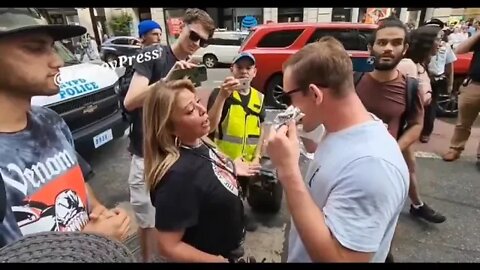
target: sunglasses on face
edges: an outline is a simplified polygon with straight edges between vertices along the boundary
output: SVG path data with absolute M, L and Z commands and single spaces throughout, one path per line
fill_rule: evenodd
M 196 32 L 189 27 L 188 26 L 189 32 L 189 39 L 194 42 L 200 41 L 199 44 L 199 46 L 205 48 L 207 45 L 208 47 L 208 39 L 205 39 L 203 38 Z
M 296 88 L 287 92 L 283 90 L 282 86 L 278 85 L 277 85 L 274 90 L 274 98 L 280 103 L 284 104 L 288 106 L 292 105 L 292 100 L 291 96 L 296 93 L 300 92 L 304 89 L 306 89 L 304 87 Z M 318 86 L 319 87 L 326 88 L 328 87 L 324 85 L 319 83 L 312 83 L 314 84 Z
M 275 88 L 274 92 L 274 96 L 277 101 L 282 104 L 284 104 L 288 106 L 292 105 L 291 95 L 292 95 L 295 93 L 302 91 L 302 88 L 298 88 L 287 92 L 286 93 L 280 85 L 277 85 Z

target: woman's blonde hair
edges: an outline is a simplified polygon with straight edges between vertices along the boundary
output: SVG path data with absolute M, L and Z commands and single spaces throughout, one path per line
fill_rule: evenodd
M 143 109 L 144 148 L 145 180 L 149 189 L 153 190 L 157 184 L 171 167 L 179 159 L 179 151 L 176 138 L 173 132 L 174 127 L 171 119 L 171 115 L 173 110 L 179 93 L 185 88 L 195 94 L 195 87 L 189 79 L 177 80 L 165 83 L 158 83 L 151 89 L 146 98 Z

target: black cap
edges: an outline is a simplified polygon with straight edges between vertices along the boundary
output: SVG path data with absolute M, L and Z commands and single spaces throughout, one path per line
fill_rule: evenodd
M 424 25 L 431 26 L 438 26 L 443 29 L 445 27 L 445 23 L 442 21 L 436 18 L 433 18 L 429 20 L 424 23 Z
M 33 8 L 0 8 L 0 38 L 9 35 L 21 33 L 27 33 L 43 31 L 51 36 L 55 40 L 59 40 L 84 35 L 87 29 L 81 26 L 69 25 L 63 25 L 57 24 L 49 25 L 47 21 L 43 18 L 37 10 Z

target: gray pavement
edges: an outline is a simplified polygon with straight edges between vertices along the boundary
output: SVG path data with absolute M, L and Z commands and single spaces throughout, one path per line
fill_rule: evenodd
M 430 143 L 416 145 L 418 165 L 418 174 L 423 198 L 430 206 L 446 215 L 448 219 L 444 224 L 435 225 L 411 218 L 408 213 L 408 203 L 406 204 L 398 225 L 392 250 L 397 262 L 480 262 L 480 203 L 478 199 L 480 192 L 480 172 L 475 169 L 473 160 L 476 144 L 480 138 L 480 127 L 476 126 L 472 131 L 472 137 L 468 144 L 464 156 L 457 162 L 447 163 L 438 158 L 448 147 L 448 142 L 453 131 L 454 120 L 437 120 L 434 134 Z M 126 209 L 132 215 L 132 237 L 136 227 L 129 203 L 129 196 L 127 180 L 130 162 L 130 157 L 127 151 L 128 139 L 126 136 L 118 140 L 107 144 L 93 155 L 90 161 L 96 175 L 89 181 L 101 201 L 110 207 L 118 205 Z M 245 249 L 247 254 L 260 258 L 267 258 L 267 261 L 282 262 L 286 261 L 289 223 L 289 214 L 284 200 L 281 212 L 275 215 L 254 214 L 255 219 L 260 223 L 259 229 L 255 232 L 247 234 Z M 199 92 L 201 96 L 208 97 L 208 90 L 218 85 L 229 72 L 224 69 L 209 70 L 210 81 L 204 84 Z M 133 236 L 128 246 L 138 253 L 138 246 Z M 246 202 L 246 211 L 251 211 Z

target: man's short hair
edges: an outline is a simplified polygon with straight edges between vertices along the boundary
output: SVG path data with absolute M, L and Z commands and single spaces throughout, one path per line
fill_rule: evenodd
M 196 8 L 191 8 L 187 9 L 183 17 L 183 22 L 186 24 L 199 23 L 206 29 L 209 34 L 209 37 L 212 37 L 215 30 L 215 24 L 213 20 L 207 12 L 203 10 Z
M 318 42 L 308 44 L 288 59 L 283 66 L 284 72 L 287 67 L 291 69 L 296 86 L 303 89 L 304 93 L 306 92 L 309 84 L 317 84 L 322 87 L 326 87 L 332 89 L 331 94 L 336 97 L 343 97 L 347 93 L 349 89 L 353 89 L 353 67 L 351 59 L 341 42 L 330 36 L 326 36 L 321 38 Z
M 378 21 L 378 26 L 373 33 L 372 38 L 369 43 L 372 47 L 374 45 L 378 31 L 385 28 L 397 27 L 403 30 L 405 34 L 405 39 L 404 44 L 408 43 L 409 33 L 408 35 L 408 30 L 404 23 L 402 21 L 395 17 L 388 17 Z

